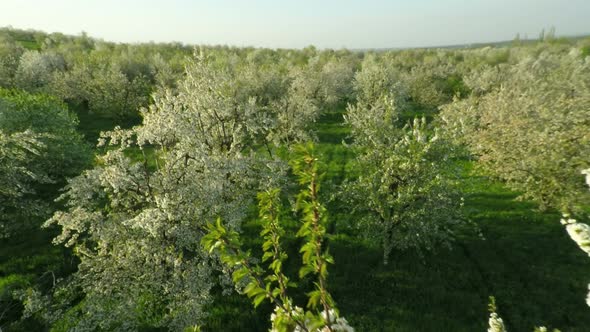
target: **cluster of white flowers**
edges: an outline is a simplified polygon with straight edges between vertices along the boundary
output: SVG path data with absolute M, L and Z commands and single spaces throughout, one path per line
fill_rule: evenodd
M 350 326 L 347 320 L 343 317 L 339 317 L 333 309 L 329 309 L 328 316 L 325 311 L 320 312 L 325 322 L 330 322 L 326 326 L 311 328 L 312 323 L 309 319 L 305 318 L 305 329 L 297 324 L 294 328 L 292 332 L 327 332 L 331 331 L 336 332 L 354 332 L 354 328 Z M 272 314 L 270 318 L 272 325 L 270 332 L 279 332 L 279 330 L 275 324 L 279 315 L 284 315 L 285 313 L 283 309 L 277 306 Z M 304 317 L 305 315 L 304 310 L 295 305 L 291 311 L 291 317 Z
M 583 170 L 582 169 L 581 174 L 585 175 L 585 180 L 587 185 L 590 187 L 590 168 L 588 169 Z
M 590 226 L 586 224 L 577 222 L 576 219 L 571 218 L 569 214 L 564 213 L 561 222 L 565 226 L 569 236 L 580 248 L 590 256 Z M 586 177 L 586 183 L 590 188 L 590 169 L 585 169 L 580 172 Z M 586 302 L 589 307 L 590 305 L 590 283 L 588 286 L 589 291 L 587 295 Z
M 590 256 L 590 226 L 586 224 L 577 222 L 577 220 L 569 217 L 569 215 L 565 214 L 561 220 L 561 223 L 565 226 L 568 233 L 572 240 L 585 252 Z
M 276 306 L 274 311 L 271 315 L 270 317 L 271 323 L 271 328 L 270 332 L 280 332 L 280 328 L 276 325 L 280 325 L 278 317 L 282 316 L 286 314 L 285 310 L 278 306 Z M 304 315 L 304 310 L 298 306 L 294 306 L 291 310 L 290 317 L 303 317 Z M 301 327 L 300 326 L 296 326 L 294 331 L 300 332 L 301 331 Z
M 490 315 L 488 332 L 505 332 L 507 331 L 504 324 L 503 320 L 499 317 L 497 313 L 493 312 Z
M 550 330 L 546 327 L 545 326 L 541 326 L 539 327 L 535 327 L 534 331 L 532 332 L 549 332 Z M 557 329 L 553 329 L 552 331 L 551 329 L 551 332 L 559 332 L 561 331 Z
M 325 321 L 329 320 L 330 324 L 331 331 L 338 332 L 354 332 L 354 328 L 350 326 L 346 319 L 342 317 L 339 317 L 333 309 L 328 310 L 328 316 L 324 310 L 321 314 Z M 327 325 L 319 330 L 319 332 L 329 332 L 330 330 Z

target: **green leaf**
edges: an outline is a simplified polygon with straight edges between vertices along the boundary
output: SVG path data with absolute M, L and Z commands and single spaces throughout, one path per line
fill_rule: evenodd
M 254 280 L 251 280 L 248 284 L 243 290 L 244 293 L 251 297 L 259 293 L 261 289 L 260 288 Z
M 210 254 L 217 248 L 223 245 L 223 242 L 220 240 L 216 241 L 209 249 L 209 252 Z
M 271 252 L 266 252 L 263 254 L 262 261 L 263 262 L 265 262 L 269 259 L 273 257 L 273 253 Z
M 264 300 L 266 298 L 266 294 L 259 294 L 253 299 L 253 303 L 255 308 L 259 306 Z
M 315 290 L 313 291 L 308 293 L 308 296 L 309 298 L 307 306 L 310 308 L 315 308 L 319 306 L 321 298 L 321 293 L 319 290 Z
M 306 265 L 306 266 L 301 267 L 301 268 L 299 271 L 299 277 L 302 278 L 303 278 L 309 274 L 313 272 L 314 272 L 314 268 L 311 266 Z

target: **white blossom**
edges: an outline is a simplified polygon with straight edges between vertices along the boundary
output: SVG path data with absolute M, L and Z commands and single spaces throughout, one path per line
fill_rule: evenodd
M 354 328 L 350 326 L 345 318 L 339 317 L 333 309 L 328 310 L 330 311 L 328 316 L 325 311 L 321 311 L 321 315 L 324 319 L 329 325 L 332 331 L 337 332 L 354 332 Z M 324 328 L 320 328 L 319 332 L 326 332 L 330 331 L 326 325 Z
M 503 320 L 499 317 L 497 313 L 493 312 L 490 315 L 488 323 L 489 327 L 488 328 L 488 332 L 505 332 L 507 331 L 504 324 Z
M 590 188 L 590 168 L 588 169 L 583 170 L 582 169 L 581 174 L 585 175 L 585 179 L 587 186 L 589 186 Z
M 569 235 L 580 248 L 590 256 L 590 226 L 583 223 L 575 223 L 569 223 L 566 225 L 566 229 Z
M 291 311 L 290 316 L 299 319 L 303 319 L 303 324 L 305 328 L 304 330 L 301 325 L 293 323 L 294 327 L 293 332 L 326 332 L 330 331 L 329 328 L 334 332 L 354 332 L 354 328 L 350 326 L 346 319 L 337 315 L 334 309 L 330 309 L 328 316 L 324 310 L 320 314 L 324 321 L 324 326 L 312 328 L 312 325 L 309 319 L 304 319 L 306 313 L 303 309 L 297 306 L 294 306 Z M 270 332 L 276 332 L 279 330 L 274 326 L 278 316 L 288 316 L 281 307 L 277 306 L 272 314 L 270 318 L 272 325 Z
M 561 219 L 561 223 L 565 226 L 569 236 L 580 248 L 590 256 L 590 226 L 584 223 L 578 223 L 576 219 L 571 218 L 570 219 L 568 215 L 564 215 L 564 218 Z

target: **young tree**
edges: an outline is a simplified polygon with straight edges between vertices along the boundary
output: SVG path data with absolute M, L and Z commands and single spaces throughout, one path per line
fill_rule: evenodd
M 528 55 L 514 66 L 500 70 L 498 75 L 485 76 L 497 82 L 500 76 L 502 84 L 492 83 L 471 98 L 442 107 L 441 117 L 449 129 L 457 134 L 458 140 L 469 147 L 486 171 L 507 183 L 510 188 L 522 193 L 521 198 L 534 200 L 543 208 L 556 208 L 567 213 L 579 211 L 582 205 L 589 203 L 590 196 L 579 179 L 581 170 L 590 166 L 590 121 L 590 63 L 579 56 L 579 52 L 574 49 L 568 54 L 557 54 L 546 51 L 535 57 Z
M 143 125 L 127 130 L 118 129 L 105 134 L 101 143 L 108 146 L 108 151 L 99 157 L 97 167 L 70 181 L 63 196 L 66 210 L 55 214 L 47 223 L 61 225 L 62 233 L 54 240 L 74 249 L 81 261 L 73 285 L 82 288 L 86 299 L 77 309 L 85 314 L 75 324 L 97 328 L 110 329 L 121 326 L 131 329 L 146 325 L 179 329 L 200 323 L 205 315 L 204 306 L 210 301 L 209 290 L 214 282 L 211 278 L 212 262 L 199 244 L 206 221 L 221 217 L 230 230 L 238 231 L 256 193 L 269 187 L 281 185 L 285 167 L 284 163 L 257 152 L 266 144 L 273 144 L 265 133 L 288 136 L 266 110 L 258 105 L 255 96 L 236 100 L 236 77 L 224 67 L 217 67 L 211 58 L 199 54 L 188 66 L 185 75 L 175 92 L 164 90 L 153 95 L 153 104 L 142 111 Z M 130 154 L 141 155 L 131 159 Z
M 454 67 L 447 64 L 422 64 L 411 69 L 412 70 L 403 74 L 403 81 L 407 87 L 409 98 L 416 104 L 421 107 L 431 110 L 435 110 L 440 106 L 452 101 L 455 94 L 466 93 L 461 77 L 455 72 Z
M 361 224 L 367 234 L 383 244 L 384 252 L 384 263 L 387 264 L 389 256 L 393 248 L 404 249 L 408 248 L 431 249 L 439 242 L 448 243 L 453 234 L 453 227 L 463 222 L 461 211 L 462 199 L 456 185 L 456 171 L 452 161 L 454 153 L 452 146 L 436 132 L 428 128 L 425 120 L 416 119 L 401 129 L 397 127 L 397 109 L 391 97 L 384 96 L 378 103 L 374 103 L 368 108 L 358 105 L 348 107 L 345 119 L 351 128 L 354 141 L 352 146 L 358 153 L 357 161 L 360 172 L 358 178 L 347 184 L 345 189 L 356 210 L 361 213 Z
M 355 70 L 354 63 L 340 59 L 332 59 L 323 66 L 321 71 L 322 93 L 324 102 L 328 107 L 352 100 L 353 95 L 354 93 L 353 86 Z
M 8 134 L 3 130 L 0 131 L 0 238 L 5 238 L 23 229 L 28 229 L 31 217 L 41 214 L 46 211 L 46 203 L 40 201 L 30 194 L 33 192 L 33 184 L 41 184 L 51 182 L 45 174 L 36 174 L 30 168 L 29 161 L 39 157 L 44 146 L 40 141 L 41 136 L 30 131 L 19 132 Z M 22 198 L 32 196 L 27 199 Z
M 130 79 L 123 73 L 118 65 L 114 64 L 105 64 L 94 68 L 92 75 L 86 85 L 89 110 L 101 114 L 118 118 L 132 117 L 136 115 L 141 107 L 147 105 L 150 88 L 149 83 L 146 77 L 142 75 Z
M 81 135 L 76 130 L 77 118 L 68 111 L 66 106 L 55 98 L 45 95 L 34 95 L 21 91 L 0 89 L 0 214 L 1 236 L 8 236 L 34 225 L 40 217 L 46 217 L 48 212 L 48 204 L 56 193 L 48 184 L 62 185 L 67 177 L 77 175 L 89 162 L 90 150 L 83 142 Z
M 151 90 L 149 82 L 146 77 L 140 75 L 131 80 L 123 73 L 117 64 L 111 64 L 100 60 L 96 62 L 85 62 L 75 63 L 68 72 L 56 72 L 53 76 L 50 89 L 55 94 L 66 100 L 80 104 L 87 104 L 89 111 L 109 117 L 113 117 L 121 119 L 136 116 L 142 106 L 147 105 L 149 95 Z
M 27 51 L 21 56 L 19 65 L 16 71 L 14 80 L 17 87 L 31 92 L 48 92 L 46 87 L 51 81 L 53 73 L 57 71 L 65 71 L 65 60 L 58 54 L 49 52 L 41 53 L 37 51 Z
M 6 34 L 0 34 L 0 87 L 8 88 L 13 87 L 15 73 L 18 67 L 20 58 L 24 52 L 24 48 Z
M 407 91 L 406 87 L 401 81 L 400 74 L 398 70 L 392 66 L 385 65 L 384 63 L 380 62 L 376 55 L 369 55 L 363 60 L 361 70 L 355 74 L 354 83 L 354 90 L 356 93 L 356 101 L 358 106 L 363 107 L 371 107 L 372 104 L 380 102 L 384 95 L 391 97 L 391 101 L 395 101 L 398 111 L 407 99 Z
M 203 246 L 211 252 L 217 252 L 226 269 L 230 270 L 235 284 L 244 286 L 241 291 L 252 299 L 255 307 L 267 298 L 276 308 L 271 317 L 272 331 L 281 332 L 318 332 L 322 331 L 337 332 L 354 332 L 345 319 L 340 317 L 333 300 L 327 289 L 328 264 L 333 264 L 333 259 L 324 248 L 327 217 L 325 208 L 319 200 L 320 176 L 317 159 L 312 145 L 299 146 L 298 156 L 292 161 L 293 171 L 299 178 L 299 182 L 304 188 L 297 197 L 297 205 L 302 214 L 302 222 L 297 236 L 306 239 L 301 248 L 303 264 L 299 272 L 300 279 L 312 274 L 316 278 L 314 290 L 308 294 L 308 310 L 304 311 L 301 307 L 296 306 L 289 295 L 289 289 L 297 286 L 283 273 L 283 263 L 288 258 L 281 246 L 281 239 L 285 234 L 280 222 L 280 189 L 272 189 L 258 194 L 259 208 L 263 229 L 260 234 L 264 238 L 262 262 L 270 261 L 266 269 L 254 262 L 248 253 L 244 252 L 241 246 L 238 233 L 224 228 L 219 218 L 216 224 L 208 226 L 209 232 L 202 240 Z

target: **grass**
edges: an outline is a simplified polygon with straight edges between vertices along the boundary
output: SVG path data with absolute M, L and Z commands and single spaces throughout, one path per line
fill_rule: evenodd
M 43 324 L 35 319 L 19 320 L 23 308 L 19 301 L 17 301 L 11 293 L 15 290 L 36 286 L 42 289 L 49 289 L 53 283 L 55 278 L 65 277 L 75 271 L 77 264 L 77 259 L 65 248 L 52 245 L 50 240 L 58 234 L 53 230 L 36 228 L 24 234 L 0 241 L 0 328 L 4 331 L 35 331 L 44 329 Z M 39 224 L 43 221 L 39 220 Z
M 102 131 L 109 131 L 114 129 L 117 125 L 123 128 L 130 128 L 141 123 L 141 117 L 132 117 L 125 119 L 118 119 L 108 116 L 104 116 L 95 113 L 89 112 L 87 108 L 81 105 L 71 104 L 69 106 L 70 110 L 74 111 L 78 117 L 79 121 L 78 129 L 84 136 L 87 142 L 95 146 L 99 138 Z
M 461 234 L 450 249 L 442 248 L 422 258 L 415 252 L 396 252 L 389 267 L 380 263 L 380 251 L 362 243 L 353 236 L 339 237 L 331 243 L 337 265 L 332 271 L 331 285 L 342 311 L 360 331 L 485 331 L 487 299 L 491 294 L 496 297 L 500 314 L 507 323 L 510 331 L 530 331 L 535 324 L 558 327 L 566 331 L 586 331 L 590 320 L 584 300 L 588 280 L 588 260 L 568 237 L 559 223 L 558 214 L 542 214 L 531 210 L 532 205 L 515 202 L 513 194 L 498 186 L 491 185 L 482 178 L 475 191 L 468 195 L 466 205 L 471 210 L 470 217 L 480 227 L 483 239 L 471 233 Z
M 460 230 L 453 246 L 422 255 L 411 251 L 393 251 L 389 265 L 382 264 L 382 253 L 379 245 L 365 240 L 338 201 L 328 203 L 332 224 L 329 245 L 336 262 L 330 270 L 329 287 L 343 316 L 359 331 L 485 331 L 487 327 L 487 305 L 489 296 L 495 296 L 501 315 L 510 331 L 532 331 L 534 326 L 543 325 L 559 328 L 563 331 L 588 331 L 590 316 L 584 300 L 590 278 L 590 261 L 569 238 L 559 222 L 559 215 L 554 212 L 540 213 L 532 203 L 515 201 L 516 194 L 471 171 L 467 162 L 465 173 L 466 210 L 471 220 L 478 225 L 481 233 Z M 50 245 L 51 231 L 39 230 L 14 241 L 0 243 L 0 293 L 11 285 L 36 282 L 48 270 L 69 271 L 73 260 L 67 251 Z M 325 196 L 330 196 L 351 171 L 352 152 L 340 143 L 347 138 L 348 130 L 342 123 L 342 111 L 331 111 L 323 116 L 317 124 L 319 143 L 317 148 L 325 165 L 326 177 L 323 189 Z M 202 331 L 267 331 L 272 307 L 265 303 L 255 310 L 247 299 L 239 294 L 223 295 L 217 290 L 215 303 L 208 308 L 210 314 Z M 80 118 L 80 128 L 89 142 L 96 142 L 99 131 L 113 129 L 115 121 L 77 110 Z M 299 242 L 293 236 L 298 223 L 287 216 L 287 246 L 290 257 L 286 263 L 288 274 L 295 276 L 300 259 L 297 253 Z M 244 238 L 253 249 L 260 245 L 259 226 L 254 219 L 244 225 Z M 300 306 L 304 304 L 304 294 L 294 297 Z M 310 289 L 309 279 L 300 283 L 303 290 Z M 21 308 L 13 308 L 12 315 Z
M 30 50 L 41 50 L 41 46 L 35 41 L 27 40 L 18 40 L 17 42 L 21 44 L 25 49 Z

